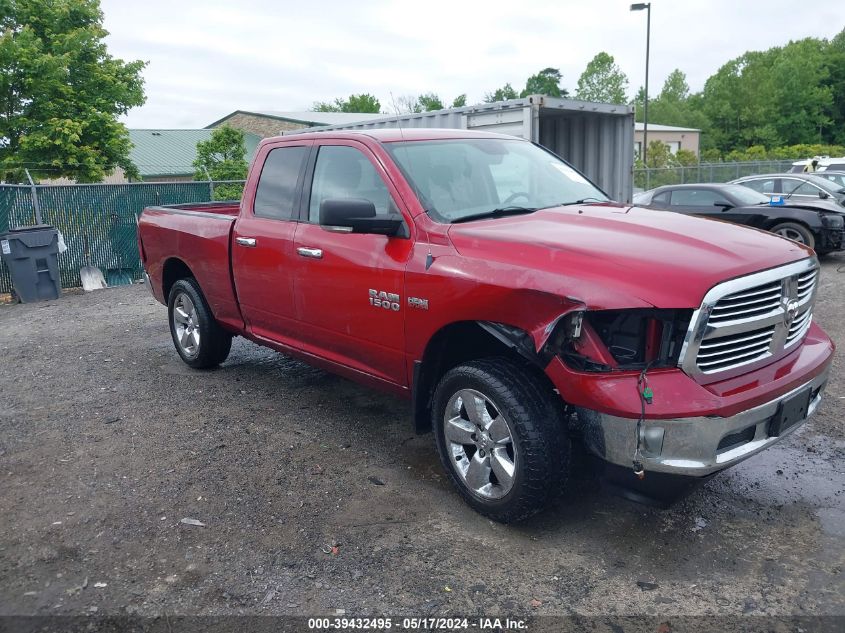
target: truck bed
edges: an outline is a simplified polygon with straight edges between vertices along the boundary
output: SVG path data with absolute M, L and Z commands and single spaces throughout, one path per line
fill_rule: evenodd
M 210 305 L 214 306 L 216 318 L 225 326 L 239 332 L 243 327 L 243 321 L 236 301 L 230 269 L 230 245 L 232 228 L 239 211 L 239 202 L 204 202 L 198 203 L 147 207 L 139 219 L 139 241 L 146 269 L 152 281 L 151 285 L 154 295 L 163 302 L 167 303 L 166 290 L 161 290 L 168 285 L 168 274 L 177 267 L 187 267 L 200 285 Z

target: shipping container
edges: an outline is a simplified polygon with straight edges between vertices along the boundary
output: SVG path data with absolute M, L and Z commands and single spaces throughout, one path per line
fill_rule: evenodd
M 633 191 L 634 132 L 634 110 L 632 106 L 598 103 L 535 95 L 524 98 L 428 112 L 405 114 L 360 122 L 321 127 L 320 130 L 364 130 L 378 128 L 441 128 L 479 130 L 507 134 L 537 142 L 565 159 L 603 189 L 613 199 L 622 202 L 631 202 Z

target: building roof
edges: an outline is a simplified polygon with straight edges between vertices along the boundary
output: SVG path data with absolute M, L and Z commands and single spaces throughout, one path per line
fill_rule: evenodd
M 386 114 L 376 113 L 317 112 L 313 111 L 255 111 L 237 110 L 208 125 L 207 128 L 212 128 L 224 122 L 236 114 L 244 114 L 268 118 L 301 124 L 306 127 L 322 125 L 330 125 L 345 124 L 386 117 Z
M 129 157 L 138 169 L 142 178 L 169 176 L 194 175 L 193 163 L 196 158 L 196 146 L 198 142 L 209 140 L 214 130 L 210 129 L 130 129 L 128 133 L 133 146 Z M 245 132 L 246 161 L 251 159 L 261 139 L 258 135 Z
M 662 132 L 700 132 L 700 129 L 664 125 L 649 123 L 648 128 L 649 131 Z M 640 132 L 644 131 L 644 126 L 643 122 L 635 122 L 635 131 Z
M 352 139 L 364 136 L 369 137 L 379 142 L 387 143 L 405 141 L 416 141 L 450 139 L 476 139 L 481 138 L 507 140 L 517 142 L 526 142 L 522 139 L 512 135 L 476 130 L 468 130 L 457 128 L 400 128 L 370 128 L 363 130 L 349 130 L 343 129 L 339 130 L 305 129 L 285 136 L 286 138 L 317 139 L 322 138 L 328 135 L 333 139 Z

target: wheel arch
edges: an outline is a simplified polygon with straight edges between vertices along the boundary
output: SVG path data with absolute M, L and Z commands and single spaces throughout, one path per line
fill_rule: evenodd
M 501 323 L 482 321 L 458 321 L 443 326 L 429 339 L 421 359 L 414 361 L 412 383 L 412 415 L 415 432 L 422 434 L 431 431 L 431 410 L 434 391 L 441 377 L 452 368 L 466 361 L 495 356 L 504 356 L 513 358 L 539 371 L 545 364 L 534 349 L 531 335 L 521 328 Z
M 171 257 L 165 263 L 162 270 L 162 289 L 164 301 L 168 301 L 170 292 L 173 286 L 178 280 L 186 278 L 197 279 L 190 268 L 182 259 L 175 257 Z

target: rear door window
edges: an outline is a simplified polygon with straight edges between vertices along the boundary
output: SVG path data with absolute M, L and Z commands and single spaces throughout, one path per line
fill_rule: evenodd
M 724 198 L 717 193 L 711 190 L 695 189 L 680 189 L 672 191 L 671 202 L 672 206 L 692 206 L 696 207 L 705 206 L 713 206 L 715 202 Z
M 296 214 L 295 208 L 297 201 L 298 184 L 307 154 L 308 147 L 303 146 L 288 146 L 273 149 L 269 152 L 263 166 L 257 187 L 254 205 L 254 216 L 282 220 L 291 220 Z
M 776 192 L 775 183 L 777 179 L 773 178 L 763 178 L 744 181 L 741 184 L 756 191 L 767 194 Z

